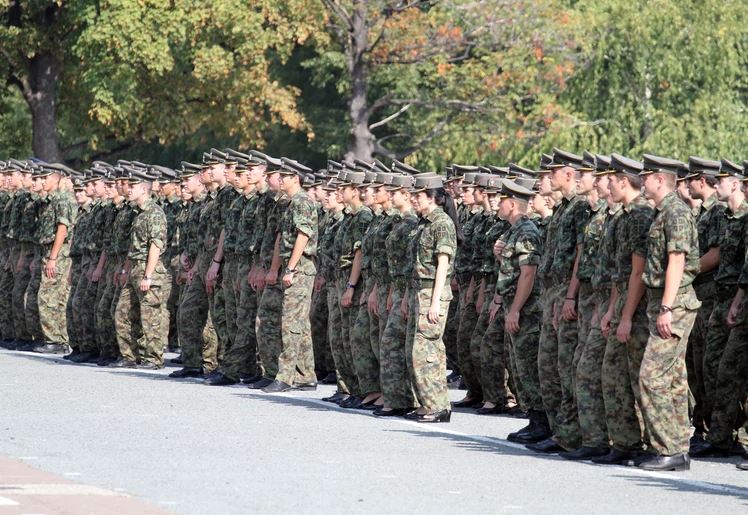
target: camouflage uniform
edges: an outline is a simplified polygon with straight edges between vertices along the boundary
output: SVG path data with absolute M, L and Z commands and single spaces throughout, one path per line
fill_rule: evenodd
M 256 320 L 256 334 L 258 351 L 266 379 L 274 379 L 278 371 L 278 353 L 282 346 L 282 332 L 281 321 L 283 301 L 283 289 L 281 281 L 283 272 L 283 267 L 278 272 L 278 279 L 274 285 L 265 284 L 258 306 Z M 275 243 L 281 220 L 289 202 L 287 197 L 278 195 L 274 206 L 268 212 L 265 227 L 261 228 L 263 232 L 260 253 L 265 271 L 270 269 Z
M 118 203 L 114 200 L 109 203 L 101 214 L 102 218 L 98 225 L 107 229 L 102 232 L 99 242 L 101 253 L 105 258 L 101 276 L 95 284 L 95 297 L 93 301 L 93 309 L 94 339 L 99 355 L 104 351 L 107 357 L 115 356 L 116 339 L 112 337 L 114 333 L 114 317 L 110 308 L 100 312 L 99 307 L 104 297 L 108 293 L 107 276 L 115 273 L 116 267 L 119 263 L 121 271 L 122 262 L 118 263 L 106 250 L 111 246 L 112 234 L 112 228 L 122 202 Z M 111 300 L 108 306 L 111 308 Z M 104 331 L 99 328 L 106 328 Z
M 693 289 L 692 283 L 699 270 L 698 239 L 695 223 L 687 207 L 672 191 L 660 203 L 649 233 L 648 250 L 643 279 L 647 287 L 647 313 L 650 333 L 640 370 L 641 408 L 643 420 L 653 448 L 659 455 L 670 456 L 688 452 L 690 432 L 688 408 L 688 389 L 685 360 L 687 342 L 700 304 Z M 685 254 L 685 268 L 678 292 L 672 306 L 672 337 L 667 339 L 660 337 L 656 325 L 661 303 L 669 252 L 681 252 Z
M 580 335 L 581 352 L 577 363 L 575 388 L 580 427 L 582 434 L 582 445 L 586 447 L 606 447 L 609 441 L 606 421 L 602 382 L 602 370 L 606 347 L 606 340 L 602 333 L 599 321 L 608 310 L 612 283 L 612 272 L 615 265 L 616 229 L 623 212 L 621 204 L 610 204 L 599 210 L 586 229 L 584 251 L 578 272 L 579 281 L 589 281 L 592 303 L 588 308 L 583 307 L 580 299 L 580 312 L 587 308 L 596 312 L 597 324 L 590 324 L 584 343 Z M 580 317 L 584 317 L 586 313 L 580 313 Z M 580 325 L 580 333 L 584 329 Z
M 384 214 L 371 239 L 372 251 L 370 258 L 370 276 L 377 289 L 377 298 L 378 316 L 372 315 L 372 319 L 370 335 L 372 348 L 376 355 L 377 362 L 380 368 L 378 378 L 381 386 L 381 339 L 387 323 L 387 300 L 392 286 L 389 271 L 388 256 L 386 250 L 386 241 L 392 231 L 394 225 L 402 220 L 398 209 L 391 208 Z
M 373 217 L 371 210 L 364 205 L 354 210 L 349 207 L 344 210 L 349 215 L 342 223 L 336 235 L 334 242 L 335 253 L 338 257 L 338 265 L 339 269 L 337 284 L 338 299 L 342 298 L 347 288 L 351 268 L 356 251 L 360 249 L 363 236 Z M 364 287 L 363 282 L 360 278 L 355 286 L 351 306 L 347 308 L 342 307 L 339 302 L 337 308 L 340 312 L 341 326 L 341 338 L 343 359 L 336 361 L 341 378 L 351 394 L 358 397 L 365 393 L 359 382 L 354 363 L 355 357 L 352 352 L 352 328 L 359 310 L 359 306 Z
M 688 342 L 686 361 L 688 374 L 689 388 L 694 397 L 693 422 L 699 432 L 703 432 L 708 424 L 710 415 L 710 406 L 706 401 L 704 371 L 703 366 L 706 341 L 707 323 L 715 304 L 715 284 L 716 268 L 706 273 L 700 273 L 694 281 L 694 288 L 701 305 Z M 696 222 L 699 240 L 699 253 L 702 258 L 711 248 L 718 247 L 720 237 L 723 233 L 725 221 L 725 211 L 726 205 L 718 201 L 716 193 L 702 202 Z
M 405 340 L 407 328 L 407 321 L 403 316 L 400 308 L 402 300 L 405 296 L 414 259 L 410 254 L 409 244 L 414 239 L 418 220 L 412 210 L 404 215 L 398 212 L 391 215 L 394 224 L 385 241 L 386 255 L 388 263 L 388 271 L 392 287 L 392 307 L 388 314 L 385 327 L 380 342 L 380 368 L 381 386 L 385 404 L 392 409 L 404 409 L 415 406 L 415 395 L 410 380 L 405 353 Z
M 427 412 L 432 413 L 451 409 L 446 382 L 446 355 L 442 338 L 452 293 L 449 286 L 457 245 L 454 223 L 440 207 L 436 207 L 432 212 L 420 219 L 415 237 L 412 241 L 413 248 L 412 252 L 413 264 L 410 287 L 411 301 L 407 327 L 405 356 L 410 377 L 418 402 Z M 440 307 L 439 323 L 432 323 L 426 318 L 432 302 L 437 265 L 437 258 L 441 253 L 449 257 L 449 268 L 439 303 Z
M 5 340 L 13 340 L 15 337 L 11 297 L 8 293 L 12 291 L 13 285 L 13 270 L 15 263 L 13 260 L 15 255 L 14 248 L 14 240 L 9 236 L 10 230 L 10 224 L 12 212 L 17 203 L 16 199 L 20 196 L 18 192 L 11 192 L 6 195 L 6 199 L 2 205 L 2 221 L 0 224 L 0 237 L 3 241 L 2 260 L 0 264 L 0 291 L 5 292 L 0 297 L 0 339 Z
M 74 350 L 80 351 L 79 323 L 79 319 L 74 309 L 74 303 L 76 288 L 85 272 L 84 269 L 84 242 L 92 220 L 92 203 L 88 203 L 87 205 L 78 207 L 78 215 L 72 231 L 70 249 L 69 253 L 71 260 L 70 283 L 70 292 L 66 306 L 66 325 L 70 347 Z
M 77 211 L 75 200 L 69 192 L 61 191 L 54 191 L 42 198 L 38 218 L 35 235 L 37 246 L 32 263 L 33 279 L 28 285 L 26 294 L 27 298 L 26 325 L 33 333 L 36 340 L 66 345 L 69 341 L 65 317 L 65 310 L 69 293 L 68 277 L 71 264 L 69 255 L 70 233 Z M 55 239 L 57 228 L 62 224 L 68 231 L 63 244 L 56 257 L 55 266 L 55 277 L 51 279 L 43 273 Z
M 239 296 L 238 277 L 240 262 L 237 252 L 237 241 L 239 237 L 239 225 L 243 210 L 247 202 L 247 196 L 239 194 L 230 204 L 225 216 L 224 231 L 222 277 L 222 287 L 224 298 L 226 315 L 227 343 L 227 348 L 231 348 L 235 341 L 238 328 L 237 323 L 237 315 Z
M 14 283 L 12 295 L 13 309 L 13 317 L 16 337 L 22 340 L 31 341 L 34 337 L 26 323 L 26 291 L 32 276 L 31 264 L 33 260 L 35 247 L 34 234 L 37 221 L 37 217 L 41 202 L 40 196 L 34 193 L 28 193 L 21 207 L 16 228 L 14 234 L 16 238 L 19 251 L 17 259 L 23 263 L 20 271 L 16 269 L 14 276 Z M 40 273 L 40 271 L 33 271 L 33 273 Z
M 163 363 L 163 352 L 168 334 L 168 316 L 166 304 L 171 286 L 171 278 L 167 266 L 160 257 L 151 277 L 150 288 L 144 292 L 140 290 L 140 283 L 144 279 L 150 246 L 157 247 L 161 256 L 165 250 L 167 235 L 167 221 L 164 212 L 153 199 L 148 199 L 142 207 L 133 206 L 137 214 L 132 224 L 130 244 L 127 256 L 130 267 L 127 283 L 122 289 L 117 303 L 115 321 L 119 350 L 123 359 L 133 362 L 147 363 L 161 367 Z
M 328 289 L 325 277 L 321 270 L 321 246 L 323 238 L 336 213 L 327 213 L 319 207 L 318 212 L 319 225 L 317 275 L 315 281 L 319 280 L 323 281 L 321 287 L 316 287 L 312 294 L 311 313 L 310 317 L 315 366 L 318 375 L 333 372 L 335 367 L 330 349 L 330 343 L 328 337 L 328 327 L 329 311 L 327 301 L 327 295 Z
M 282 347 L 274 351 L 278 356 L 278 371 L 275 379 L 290 385 L 316 383 L 313 351 L 311 337 L 310 310 L 311 298 L 316 270 L 314 260 L 317 249 L 318 227 L 317 207 L 307 193 L 301 189 L 290 198 L 279 224 L 280 243 L 279 250 L 283 271 L 287 268 L 299 232 L 309 237 L 302 255 L 295 267 L 292 285 L 283 288 L 282 313 L 281 317 Z
M 735 357 L 741 346 L 737 339 L 745 336 L 745 305 L 739 317 L 739 323 L 732 328 L 727 326 L 726 319 L 731 305 L 739 288 L 745 288 L 746 272 L 746 248 L 748 225 L 748 200 L 744 200 L 735 212 L 728 208 L 725 212 L 724 227 L 719 239 L 720 259 L 715 278 L 715 298 L 714 305 L 708 324 L 703 366 L 707 413 L 711 413 L 712 426 L 707 440 L 720 447 L 728 447 L 732 444 L 731 433 L 736 417 L 737 397 L 745 391 L 737 374 L 743 357 Z
M 543 402 L 541 393 L 538 364 L 539 337 L 542 312 L 539 296 L 541 287 L 536 279 L 531 293 L 520 312 L 519 330 L 516 334 L 506 333 L 512 373 L 515 379 L 515 388 L 520 405 L 528 412 L 538 414 L 543 412 Z M 499 263 L 499 271 L 496 286 L 496 292 L 503 297 L 504 314 L 503 319 L 510 310 L 515 297 L 522 266 L 538 266 L 544 249 L 540 232 L 535 224 L 526 217 L 520 217 L 502 238 L 506 243 L 502 251 Z
M 375 251 L 374 242 L 379 226 L 385 218 L 382 212 L 376 211 L 361 238 L 361 250 L 362 254 L 360 282 L 364 286 L 361 290 L 361 304 L 350 308 L 351 312 L 350 343 L 354 368 L 362 395 L 380 391 L 378 323 L 369 312 L 367 301 L 376 281 L 370 276 L 370 267 L 372 256 Z M 375 345 L 373 341 L 372 332 L 377 333 Z M 352 311 L 356 311 L 355 318 Z
M 581 196 L 574 195 L 562 200 L 558 216 L 554 212 L 554 220 L 550 221 L 546 242 L 547 262 L 545 255 L 541 267 L 542 278 L 551 286 L 544 295 L 548 304 L 554 303 L 558 314 L 557 330 L 552 325 L 553 313 L 544 314 L 538 357 L 539 373 L 544 406 L 554 434 L 561 446 L 565 448 L 576 448 L 581 443 L 573 380 L 574 374 L 573 363 L 578 341 L 578 330 L 577 321 L 567 321 L 560 313 L 572 275 L 577 246 L 583 243 L 584 228 L 589 218 L 590 210 L 587 200 Z M 550 319 L 546 321 L 546 315 L 550 315 Z
M 164 262 L 167 263 L 172 280 L 169 297 L 167 301 L 167 308 L 169 315 L 168 349 L 174 350 L 179 347 L 178 338 L 178 310 L 181 287 L 176 280 L 180 271 L 179 258 L 180 253 L 179 242 L 179 231 L 186 217 L 186 204 L 176 195 L 161 199 L 159 203 L 165 214 L 167 221 L 167 235 L 166 248 L 163 258 Z

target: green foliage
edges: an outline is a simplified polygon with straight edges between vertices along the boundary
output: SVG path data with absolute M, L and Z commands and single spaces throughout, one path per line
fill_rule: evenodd
M 0 92 L 0 160 L 10 157 L 31 155 L 31 118 L 23 99 L 17 89 L 12 87 L 5 87 Z

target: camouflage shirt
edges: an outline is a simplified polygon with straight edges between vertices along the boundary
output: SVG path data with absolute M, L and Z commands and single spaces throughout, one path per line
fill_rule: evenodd
M 103 249 L 105 234 L 109 232 L 110 228 L 108 224 L 111 220 L 110 216 L 113 212 L 114 208 L 112 200 L 108 199 L 104 199 L 97 204 L 93 210 L 93 219 L 89 235 L 86 239 L 86 245 L 87 251 L 98 255 Z
M 58 225 L 63 225 L 69 230 L 74 223 L 77 211 L 77 205 L 73 197 L 69 192 L 61 191 L 54 191 L 44 197 L 40 202 L 40 206 L 35 233 L 35 241 L 41 245 L 50 245 L 54 243 L 56 233 Z M 65 243 L 69 242 L 70 235 L 68 230 L 68 234 L 65 239 Z
M 5 201 L 2 205 L 2 217 L 0 223 L 0 238 L 7 238 L 7 236 L 11 219 L 11 214 L 13 207 L 15 204 L 15 200 L 18 195 L 14 192 L 8 193 Z
M 528 218 L 523 216 L 514 224 L 502 238 L 506 243 L 502 251 L 499 266 L 499 271 L 496 286 L 496 291 L 499 295 L 509 298 L 515 295 L 522 266 L 539 266 L 543 249 L 540 231 L 535 223 Z M 538 294 L 540 290 L 540 284 L 536 280 L 533 287 L 533 293 Z
M 180 253 L 178 236 L 180 227 L 178 222 L 178 218 L 185 208 L 184 204 L 178 196 L 171 196 L 160 200 L 159 205 L 163 210 L 167 220 L 167 233 L 165 259 L 169 260 Z
M 137 212 L 133 205 L 128 201 L 122 201 L 116 208 L 116 214 L 111 229 L 111 236 L 109 244 L 104 250 L 110 255 L 113 256 L 127 253 L 129 248 L 132 224 Z
M 224 241 L 223 245 L 224 253 L 233 253 L 237 252 L 237 247 L 239 236 L 239 229 L 242 213 L 248 201 L 248 197 L 243 194 L 239 194 L 230 204 L 225 214 L 224 225 Z
M 592 214 L 583 231 L 583 251 L 581 255 L 577 272 L 577 278 L 581 281 L 590 282 L 595 269 L 596 260 L 600 253 L 600 246 L 603 235 L 603 227 L 608 217 L 607 202 L 603 200 L 599 200 L 594 207 L 591 207 Z
M 165 249 L 167 236 L 167 220 L 163 210 L 153 199 L 148 199 L 142 207 L 136 205 L 132 207 L 136 214 L 132 224 L 130 243 L 128 251 L 128 258 L 132 261 L 147 261 L 150 246 L 155 245 L 160 251 L 161 255 Z
M 318 259 L 319 271 L 326 280 L 330 281 L 335 279 L 335 273 L 338 266 L 338 262 L 337 258 L 334 254 L 334 240 L 344 218 L 344 214 L 342 210 L 341 211 L 331 212 L 327 213 L 327 221 L 324 225 L 324 230 L 320 232 L 318 244 Z
M 640 194 L 629 205 L 624 206 L 615 230 L 616 243 L 615 248 L 614 268 L 611 277 L 612 283 L 628 283 L 632 270 L 632 255 L 636 254 L 644 259 L 647 255 L 648 235 L 655 214 L 654 211 L 644 196 Z
M 299 233 L 306 235 L 308 239 L 301 257 L 295 267 L 298 272 L 307 275 L 316 275 L 316 269 L 314 261 L 317 251 L 318 227 L 318 217 L 317 206 L 305 190 L 301 189 L 291 197 L 279 223 L 279 232 L 280 236 L 279 255 L 286 265 L 291 255 Z
M 264 230 L 271 212 L 275 209 L 276 200 L 275 196 L 265 184 L 263 189 L 258 190 L 258 201 L 254 217 L 253 232 L 251 245 L 253 257 L 252 262 L 264 266 L 265 261 L 265 257 L 261 255 L 264 236 Z
M 72 257 L 79 257 L 83 255 L 84 251 L 83 243 L 85 240 L 86 236 L 90 230 L 90 226 L 93 220 L 92 213 L 93 204 L 90 201 L 87 205 L 78 207 L 78 215 L 72 232 L 70 249 L 69 254 Z
M 35 193 L 31 193 L 22 207 L 20 217 L 16 234 L 17 238 L 20 242 L 31 243 L 36 243 L 35 238 L 36 226 L 38 219 L 38 215 L 44 199 L 39 195 Z
M 190 261 L 194 264 L 202 247 L 201 237 L 199 232 L 200 224 L 200 218 L 208 199 L 208 195 L 204 195 L 199 198 L 194 199 L 190 202 L 183 231 L 180 236 L 180 246 L 186 254 Z
M 363 274 L 368 275 L 371 265 L 372 256 L 375 252 L 374 239 L 379 226 L 385 218 L 384 214 L 380 208 L 372 211 L 373 216 L 364 233 L 361 242 L 362 257 L 361 268 Z
M 404 215 L 398 211 L 397 213 L 392 215 L 393 219 L 393 226 L 385 241 L 386 254 L 390 279 L 394 282 L 399 282 L 408 279 L 412 274 L 412 267 L 414 260 L 410 253 L 410 243 L 414 238 L 417 230 L 418 222 L 418 218 L 412 210 Z
M 665 276 L 670 252 L 685 253 L 685 268 L 679 287 L 684 287 L 690 285 L 699 271 L 698 236 L 694 219 L 690 214 L 688 206 L 679 198 L 675 192 L 670 192 L 656 208 L 657 212 L 650 228 L 646 262 L 643 279 L 648 288 L 665 288 Z
M 555 253 L 558 229 L 560 221 L 570 204 L 570 199 L 562 198 L 555 207 L 553 213 L 548 217 L 545 226 L 543 250 L 540 263 L 537 272 L 538 277 L 546 287 L 550 282 L 551 270 Z
M 480 224 L 483 220 L 483 209 L 473 211 L 472 213 L 466 208 L 466 212 L 470 213 L 466 221 L 462 227 L 463 233 L 463 239 L 459 246 L 457 254 L 455 258 L 454 269 L 457 274 L 469 273 L 471 270 L 475 233 Z
M 275 204 L 268 210 L 264 226 L 259 228 L 263 231 L 260 253 L 263 268 L 268 269 L 270 268 L 274 251 L 275 243 L 279 229 L 281 219 L 289 203 L 289 199 L 285 196 L 281 194 L 277 194 L 275 198 Z
M 6 237 L 13 240 L 18 240 L 17 233 L 19 228 L 21 215 L 24 207 L 32 194 L 26 190 L 17 192 L 10 207 L 10 212 L 8 217 Z
M 244 200 L 236 229 L 235 251 L 243 256 L 243 259 L 252 254 L 254 241 L 255 227 L 255 217 L 260 198 L 255 190 L 250 193 L 242 196 Z
M 356 251 L 361 249 L 361 242 L 365 232 L 372 220 L 373 216 L 372 212 L 367 206 L 360 206 L 358 209 L 354 210 L 349 207 L 345 209 L 345 212 L 351 215 L 344 221 L 335 238 L 335 251 L 338 257 L 338 265 L 339 269 L 344 270 L 351 268 Z
M 748 200 L 744 199 L 738 209 L 734 212 L 727 207 L 724 213 L 723 226 L 724 230 L 718 242 L 720 249 L 720 259 L 715 279 L 720 286 L 734 286 L 740 284 L 741 276 L 744 272 L 744 265 L 746 261 L 746 233 L 748 227 Z
M 618 203 L 608 205 L 606 218 L 603 224 L 599 248 L 597 255 L 594 259 L 594 269 L 590 280 L 592 287 L 598 290 L 609 289 L 612 282 L 612 278 L 615 268 L 615 260 L 617 241 L 617 227 L 623 212 L 623 205 Z
M 499 239 L 503 240 L 502 236 L 510 229 L 511 225 L 509 222 L 496 218 L 493 224 L 486 233 L 485 237 L 485 241 L 482 247 L 482 257 L 481 272 L 485 274 L 498 274 L 499 269 L 499 265 L 493 253 L 493 246 Z
M 456 231 L 452 220 L 441 207 L 436 207 L 431 213 L 420 218 L 417 228 L 417 233 L 413 241 L 414 245 L 412 278 L 418 280 L 432 280 L 436 279 L 437 259 L 440 254 L 448 255 L 449 261 L 449 267 L 447 277 L 447 284 L 454 266 L 454 260 L 457 249 Z
M 571 278 L 576 257 L 576 247 L 584 242 L 584 229 L 590 217 L 590 205 L 584 196 L 576 195 L 569 199 L 569 203 L 559 219 L 557 229 L 555 233 L 555 246 L 550 269 L 550 274 L 553 283 L 560 285 L 568 283 Z
M 392 208 L 385 212 L 380 222 L 372 239 L 373 249 L 370 259 L 370 272 L 377 284 L 386 285 L 390 283 L 390 276 L 388 268 L 388 259 L 386 250 L 386 240 L 392 231 L 395 224 L 401 220 L 398 209 Z
M 471 247 L 470 270 L 473 275 L 480 276 L 483 272 L 483 268 L 486 252 L 492 251 L 487 242 L 487 238 L 488 232 L 497 220 L 492 211 L 483 211 L 481 219 L 473 232 L 473 241 Z
M 202 251 L 212 254 L 216 251 L 220 237 L 231 202 L 233 201 L 237 194 L 235 189 L 227 184 L 219 189 L 208 194 L 208 199 L 204 205 L 201 213 L 199 225 L 199 234 L 202 239 Z

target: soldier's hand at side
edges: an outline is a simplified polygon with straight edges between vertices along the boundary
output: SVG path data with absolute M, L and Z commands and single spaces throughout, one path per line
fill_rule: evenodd
M 216 282 L 215 280 L 211 281 L 206 279 L 205 284 L 205 290 L 208 295 L 212 295 L 214 291 L 215 285 L 216 287 Z
M 489 323 L 493 322 L 498 312 L 501 307 L 501 303 L 492 302 L 492 303 L 489 309 Z
M 511 311 L 505 315 L 505 327 L 511 334 L 515 334 L 519 331 L 520 327 L 519 322 L 519 312 L 515 311 Z
M 562 310 L 562 314 L 565 320 L 572 321 L 577 319 L 576 302 L 575 300 L 570 300 L 566 299 L 564 303 Z
M 293 283 L 294 278 L 294 274 L 285 274 L 282 279 L 283 285 L 286 287 L 290 287 Z
M 270 285 L 272 285 L 271 286 L 276 284 L 278 279 L 278 272 L 273 270 L 270 270 L 265 276 L 264 280 L 265 284 Z
M 600 322 L 600 326 L 602 334 L 606 339 L 610 333 L 611 325 L 612 313 L 607 310 L 605 314 L 602 318 Z
M 379 317 L 377 297 L 375 290 L 372 290 L 368 297 L 368 308 L 369 312 L 375 316 Z
M 435 324 L 439 323 L 440 309 L 440 305 L 437 300 L 437 302 L 432 304 L 427 313 L 427 319 L 430 323 Z
M 506 244 L 505 242 L 501 240 L 497 240 L 494 244 L 493 249 L 493 253 L 497 260 L 501 258 L 501 255 L 504 249 Z
M 408 318 L 408 312 L 407 297 L 406 299 L 405 295 L 401 301 L 400 306 L 401 316 L 402 314 L 403 318 L 407 320 Z
M 140 283 L 139 287 L 142 292 L 146 292 L 150 289 L 151 283 L 151 279 L 147 278 L 143 278 Z
M 56 275 L 56 265 L 57 261 L 55 260 L 47 260 L 44 269 L 45 276 L 49 279 L 54 279 Z
M 102 271 L 98 266 L 93 272 L 91 276 L 91 282 L 97 283 L 100 279 L 102 274 Z
M 616 336 L 617 340 L 621 343 L 626 343 L 629 341 L 632 327 L 632 321 L 628 319 L 622 319 L 619 323 L 616 332 Z
M 726 322 L 729 327 L 735 326 L 737 322 L 737 318 L 740 310 L 740 306 L 733 303 L 730 308 L 727 315 Z
M 661 337 L 668 339 L 672 337 L 672 312 L 668 311 L 667 312 L 659 314 L 656 321 L 657 329 Z
M 318 275 L 315 279 L 314 287 L 314 291 L 319 293 L 326 283 L 325 278 L 320 275 Z
M 186 280 L 187 278 L 187 284 L 191 284 L 195 274 L 195 270 L 194 269 L 190 269 L 187 273 Z
M 353 302 L 353 297 L 354 289 L 352 288 L 347 288 L 341 298 L 341 299 L 340 303 L 343 308 L 350 308 Z
M 206 275 L 206 282 L 209 281 L 216 282 L 220 269 L 220 264 L 213 261 L 210 266 Z

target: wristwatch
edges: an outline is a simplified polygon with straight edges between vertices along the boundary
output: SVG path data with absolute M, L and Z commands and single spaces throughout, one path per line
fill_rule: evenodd
M 296 269 L 286 268 L 284 274 L 285 275 L 293 274 L 296 273 L 297 270 Z
M 357 285 L 349 282 L 346 285 L 346 289 L 354 289 L 356 286 Z
M 671 307 L 663 304 L 664 305 L 660 305 L 659 312 L 661 314 L 667 313 L 673 311 Z

